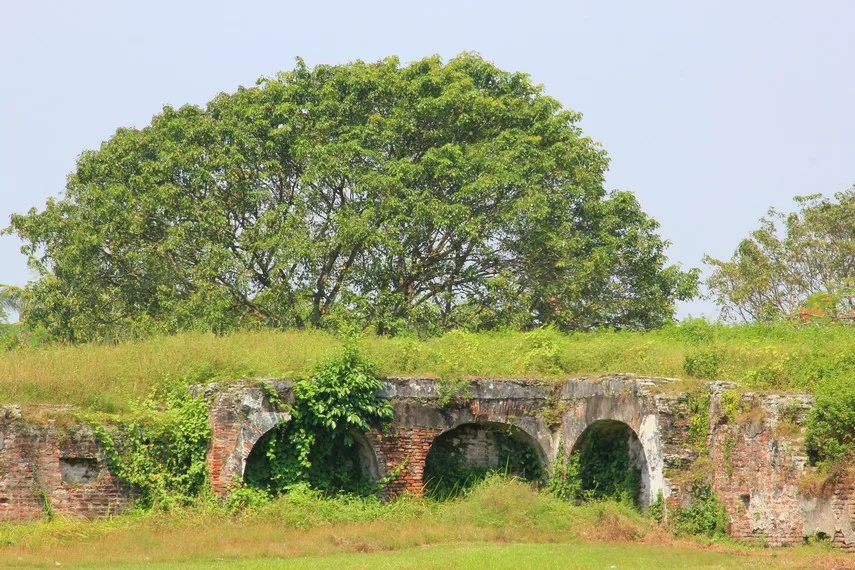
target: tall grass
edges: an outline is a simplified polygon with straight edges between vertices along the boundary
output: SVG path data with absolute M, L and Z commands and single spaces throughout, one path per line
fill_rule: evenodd
M 481 376 L 559 380 L 578 375 L 624 372 L 658 376 L 731 379 L 751 389 L 819 391 L 855 377 L 855 327 L 833 326 L 795 328 L 791 324 L 730 326 L 693 320 L 651 332 L 600 332 L 563 334 L 550 330 L 477 334 L 456 331 L 435 339 L 365 337 L 360 344 L 384 375 Z M 8 403 L 67 403 L 103 411 L 123 411 L 132 400 L 146 396 L 153 387 L 167 379 L 195 382 L 244 377 L 291 377 L 304 375 L 341 343 L 333 335 L 315 331 L 275 331 L 269 330 L 219 336 L 191 333 L 112 345 L 46 346 L 0 353 L 0 401 Z
M 160 565 L 168 569 L 195 563 L 200 567 L 268 567 L 277 560 L 293 560 L 303 567 L 335 567 L 356 562 L 370 568 L 372 557 L 348 558 L 348 554 L 401 552 L 403 556 L 391 558 L 412 567 L 484 567 L 474 564 L 451 566 L 447 560 L 421 565 L 412 561 L 418 550 L 434 548 L 437 556 L 461 547 L 477 550 L 508 543 L 573 544 L 575 548 L 597 551 L 584 567 L 610 567 L 616 559 L 609 550 L 627 551 L 619 559 L 629 564 L 632 550 L 642 554 L 649 548 L 659 548 L 662 558 L 655 567 L 685 568 L 701 560 L 717 568 L 764 567 L 777 556 L 767 550 L 741 548 L 724 541 L 717 544 L 718 556 L 702 553 L 702 543 L 686 539 L 674 539 L 654 523 L 626 507 L 612 503 L 591 503 L 578 506 L 538 492 L 521 482 L 493 477 L 480 483 L 460 499 L 443 503 L 404 497 L 386 505 L 372 499 L 327 497 L 303 488 L 268 504 L 234 516 L 212 502 L 167 512 L 134 513 L 100 521 L 61 519 L 48 523 L 0 524 L 0 567 L 67 566 L 115 567 Z M 786 567 L 834 567 L 843 557 L 814 549 L 790 549 L 785 558 L 801 562 Z M 529 567 L 522 555 L 517 558 L 518 567 Z M 647 554 L 645 560 L 656 561 L 656 555 Z M 568 567 L 569 558 L 556 567 Z

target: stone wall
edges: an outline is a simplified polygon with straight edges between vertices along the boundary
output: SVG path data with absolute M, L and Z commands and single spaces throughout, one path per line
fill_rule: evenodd
M 771 546 L 785 546 L 800 543 L 807 537 L 827 537 L 846 549 L 855 549 L 855 515 L 852 484 L 846 481 L 825 483 L 822 488 L 810 491 L 804 487 L 812 472 L 804 448 L 804 421 L 814 401 L 811 396 L 802 394 L 766 395 L 749 392 L 726 391 L 734 385 L 725 383 L 710 384 L 711 393 L 710 420 L 707 455 L 713 488 L 724 504 L 730 520 L 730 534 L 736 540 L 759 540 Z
M 17 406 L 0 407 L 0 520 L 14 520 L 40 518 L 48 514 L 94 517 L 121 512 L 130 505 L 131 497 L 129 490 L 110 474 L 104 457 L 91 429 L 84 425 L 58 426 L 56 420 L 38 418 L 57 410 L 48 406 L 28 409 L 37 419 L 26 418 Z
M 519 380 L 474 379 L 467 391 L 448 401 L 436 380 L 421 378 L 389 378 L 381 395 L 393 402 L 394 419 L 382 429 L 355 435 L 364 472 L 384 481 L 387 497 L 403 493 L 420 494 L 424 487 L 425 461 L 436 438 L 445 433 L 459 439 L 473 465 L 489 464 L 496 452 L 483 430 L 500 425 L 523 438 L 547 469 L 562 449 L 568 453 L 590 428 L 610 422 L 622 422 L 638 435 L 635 463 L 642 467 L 643 503 L 653 502 L 660 493 L 674 509 L 690 505 L 692 481 L 700 478 L 708 482 L 726 507 L 734 539 L 760 540 L 774 546 L 795 544 L 810 536 L 825 536 L 842 548 L 855 549 L 855 484 L 845 481 L 830 482 L 812 490 L 806 482 L 812 473 L 804 451 L 803 423 L 813 401 L 807 394 L 769 395 L 736 392 L 735 385 L 721 382 L 700 386 L 701 395 L 708 393 L 706 434 L 700 432 L 700 441 L 691 436 L 690 396 L 671 380 L 620 375 L 571 379 L 559 385 Z M 51 418 L 55 408 L 40 407 L 24 412 L 17 406 L 0 407 L 0 519 L 29 519 L 44 516 L 48 510 L 65 515 L 98 516 L 123 510 L 131 503 L 130 491 L 109 473 L 105 459 L 89 426 L 60 424 Z M 283 379 L 207 385 L 195 388 L 196 395 L 208 399 L 212 438 L 207 459 L 211 486 L 216 494 L 226 495 L 232 485 L 241 480 L 247 458 L 258 440 L 277 423 L 290 421 L 291 384 Z

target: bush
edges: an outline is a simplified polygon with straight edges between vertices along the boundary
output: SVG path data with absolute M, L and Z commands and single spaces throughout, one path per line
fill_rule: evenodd
M 684 356 L 683 369 L 690 376 L 703 379 L 714 379 L 720 375 L 721 371 L 721 356 L 716 352 L 709 349 L 693 349 Z
M 361 434 L 392 418 L 391 404 L 376 394 L 383 386 L 377 375 L 374 365 L 359 352 L 352 337 L 345 344 L 340 354 L 320 364 L 311 378 L 299 381 L 294 386 L 295 402 L 291 410 L 292 420 L 277 426 L 259 441 L 247 461 L 245 481 L 248 486 L 262 489 L 273 495 L 285 492 L 295 485 L 304 483 L 329 493 L 348 492 L 366 493 L 370 491 L 369 482 L 364 479 L 360 470 L 358 452 L 353 433 Z
M 708 484 L 695 482 L 691 490 L 691 506 L 686 509 L 676 509 L 673 515 L 674 526 L 676 531 L 693 535 L 705 535 L 709 537 L 723 537 L 727 535 L 728 518 L 723 505 Z
M 810 463 L 822 465 L 827 468 L 836 462 L 842 461 L 855 450 L 855 381 L 848 380 L 836 382 L 819 394 L 806 422 L 806 434 L 805 443 Z

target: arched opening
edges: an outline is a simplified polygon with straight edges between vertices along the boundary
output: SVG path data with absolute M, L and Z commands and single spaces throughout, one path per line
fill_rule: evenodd
M 350 433 L 343 439 L 324 441 L 324 445 L 314 446 L 309 459 L 310 467 L 306 468 L 299 455 L 299 446 L 294 444 L 293 423 L 280 423 L 262 436 L 252 448 L 245 462 L 243 480 L 246 486 L 264 490 L 274 495 L 284 493 L 292 486 L 299 483 L 306 483 L 327 493 L 346 493 L 363 494 L 370 493 L 379 479 L 379 469 L 374 451 L 364 435 L 359 433 Z
M 587 497 L 598 499 L 612 499 L 632 504 L 644 508 L 649 504 L 649 485 L 646 459 L 643 448 L 635 431 L 624 422 L 613 420 L 598 420 L 589 425 L 575 443 L 572 454 L 578 456 L 579 476 L 583 493 Z
M 488 423 L 469 423 L 457 427 L 441 434 L 434 439 L 428 452 L 423 473 L 424 495 L 439 499 L 447 499 L 458 495 L 491 473 L 496 472 L 532 481 L 541 481 L 545 475 L 543 453 L 536 441 L 521 429 L 510 424 Z

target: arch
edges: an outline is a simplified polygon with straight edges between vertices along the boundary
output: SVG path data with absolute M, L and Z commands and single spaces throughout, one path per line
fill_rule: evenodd
M 349 432 L 349 440 L 335 441 L 329 454 L 321 457 L 313 457 L 314 469 L 310 469 L 308 474 L 309 482 L 318 487 L 334 491 L 364 492 L 380 480 L 380 468 L 375 451 L 363 433 Z M 284 481 L 278 477 L 287 476 L 287 471 L 292 465 L 296 470 L 297 458 L 290 440 L 291 434 L 290 425 L 286 422 L 280 422 L 256 439 L 244 462 L 243 479 L 247 485 L 262 488 L 276 492 L 293 481 Z M 278 467 L 274 463 L 274 457 L 282 459 Z
M 351 432 L 351 436 L 356 447 L 359 463 L 359 467 L 362 475 L 366 481 L 373 485 L 380 481 L 382 477 L 381 472 L 381 467 L 374 447 L 363 433 L 356 432 Z
M 634 495 L 631 499 L 640 507 L 645 508 L 650 504 L 651 497 L 650 480 L 650 471 L 644 447 L 636 431 L 628 424 L 620 420 L 608 419 L 599 419 L 588 424 L 572 446 L 571 454 L 578 455 L 583 490 L 602 497 L 619 498 L 629 491 Z
M 422 479 L 425 494 L 440 498 L 447 498 L 455 495 L 493 471 L 503 472 L 532 481 L 543 481 L 548 465 L 544 451 L 538 441 L 523 429 L 511 423 L 493 422 L 464 422 L 442 432 L 433 439 L 426 454 Z
M 251 413 L 247 419 L 247 425 L 244 426 L 240 434 L 240 443 L 239 447 L 241 451 L 240 475 L 241 479 L 245 474 L 247 461 L 252 451 L 263 437 L 268 434 L 277 427 L 291 420 L 291 416 L 289 412 L 267 411 L 262 410 Z

